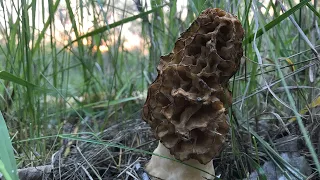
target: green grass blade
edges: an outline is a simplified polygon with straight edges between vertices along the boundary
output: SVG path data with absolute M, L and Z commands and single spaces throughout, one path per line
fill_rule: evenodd
M 179 26 L 177 26 L 177 23 L 180 23 L 176 20 L 178 19 L 174 16 L 176 16 L 177 12 L 176 0 L 173 0 L 171 4 L 170 5 L 170 11 L 168 19 L 169 20 L 168 31 L 168 35 L 164 38 L 166 38 L 165 43 L 165 53 L 169 53 L 172 50 L 174 43 L 178 36 L 179 30 Z
M 196 6 L 193 0 L 188 0 L 188 4 L 191 8 L 191 9 L 196 16 L 200 15 L 199 14 L 199 11 L 198 11 Z
M 18 180 L 16 161 L 14 156 L 12 144 L 9 135 L 7 127 L 1 112 L 0 113 L 0 148 L 0 170 L 3 174 L 5 176 L 9 175 L 13 180 Z
M 1 157 L 0 160 L 0 172 L 6 180 L 12 180 L 12 179 L 5 167 L 4 163 L 1 161 Z
M 312 50 L 315 55 L 318 59 L 320 62 L 320 58 L 319 55 L 317 51 L 314 47 L 312 43 L 310 41 L 306 35 L 295 20 L 294 19 L 292 16 L 289 16 L 289 18 L 294 25 L 296 29 L 297 29 L 299 33 L 302 38 Z M 283 11 L 286 11 L 285 7 L 280 3 L 279 3 Z M 312 80 L 310 79 L 310 81 L 314 81 Z
M 32 53 L 32 55 L 36 52 L 40 45 L 49 26 L 52 22 L 51 21 L 53 20 L 54 12 L 53 14 L 49 14 L 49 16 L 45 24 L 44 25 L 43 30 L 42 28 L 40 35 L 39 33 L 39 37 L 38 37 L 36 42 L 33 48 L 32 49 L 31 55 Z M 60 2 L 60 0 L 57 0 L 54 5 L 53 7 L 53 11 L 56 12 L 57 9 Z
M 264 27 L 259 29 L 256 34 L 256 38 L 257 38 L 264 34 L 264 32 L 266 32 L 274 27 L 299 9 L 306 5 L 310 0 L 304 0 L 292 8 L 275 19 L 269 23 L 264 26 Z M 252 42 L 254 38 L 255 34 L 251 34 L 243 41 L 243 45 L 245 45 Z
M 267 180 L 267 178 L 263 169 L 259 164 L 250 157 L 248 157 L 250 163 L 256 170 L 258 172 L 259 180 Z
M 97 34 L 102 33 L 108 30 L 124 24 L 135 20 L 139 18 L 141 18 L 158 10 L 168 5 L 168 3 L 162 5 L 145 12 L 140 13 L 137 15 L 132 16 L 127 18 L 125 18 L 121 20 L 103 27 L 99 28 L 96 29 L 90 32 L 78 37 L 78 38 L 74 40 L 62 48 L 57 54 L 59 54 L 65 49 L 75 42 L 77 42 L 82 39 L 92 36 Z
M 295 168 L 287 162 L 282 159 L 282 158 L 269 144 L 254 131 L 250 128 L 249 128 L 245 125 L 241 125 L 242 127 L 243 128 L 252 134 L 260 143 L 272 156 L 272 158 L 276 159 L 276 160 L 281 162 L 281 164 L 283 164 L 286 170 L 290 172 L 295 176 L 299 178 L 301 178 L 305 179 L 306 177 L 302 174 Z M 239 109 L 235 108 L 233 108 L 234 111 L 236 115 L 236 118 L 242 121 L 243 122 L 247 122 L 241 117 L 241 113 Z
M 37 86 L 25 80 L 23 80 L 23 79 L 13 75 L 14 74 L 11 74 L 5 71 L 0 71 L 0 79 L 1 79 L 13 82 L 14 83 L 27 87 L 35 87 Z
M 1 79 L 12 82 L 25 87 L 32 88 L 33 91 L 34 89 L 34 92 L 46 93 L 50 93 L 50 95 L 58 95 L 58 94 L 55 90 L 51 89 L 47 89 L 42 87 L 40 87 L 21 78 L 14 75 L 5 71 L 0 71 L 0 79 Z
M 320 20 L 320 13 L 311 5 L 310 4 L 310 3 L 305 4 L 309 7 L 307 8 L 311 8 L 310 9 Z

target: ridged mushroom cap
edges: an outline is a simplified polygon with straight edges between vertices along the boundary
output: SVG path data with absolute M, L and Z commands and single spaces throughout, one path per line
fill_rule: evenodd
M 150 125 L 156 136 L 170 151 L 170 153 L 180 160 L 196 159 L 201 163 L 206 164 L 219 154 L 229 128 L 226 112 L 226 108 L 232 103 L 232 97 L 228 87 L 228 81 L 235 74 L 239 68 L 241 58 L 243 54 L 242 43 L 244 32 L 240 22 L 237 17 L 218 8 L 210 8 L 202 12 L 199 16 L 181 36 L 176 42 L 172 53 L 161 57 L 158 67 L 158 75 L 156 79 L 150 86 L 148 90 L 148 96 L 143 109 L 143 119 Z

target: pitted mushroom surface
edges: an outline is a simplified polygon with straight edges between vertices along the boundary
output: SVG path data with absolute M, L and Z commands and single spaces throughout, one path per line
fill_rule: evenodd
M 242 41 L 244 34 L 241 24 L 237 18 L 231 14 L 217 8 L 204 10 L 199 16 L 181 36 L 176 42 L 173 52 L 160 58 L 160 62 L 157 68 L 158 72 L 157 78 L 148 89 L 148 96 L 143 109 L 143 119 L 150 125 L 156 136 L 175 158 L 180 160 L 197 159 L 201 164 L 206 164 L 218 155 L 225 140 L 225 135 L 228 131 L 229 127 L 226 114 L 226 108 L 231 105 L 232 99 L 231 93 L 228 89 L 228 80 L 235 74 L 239 68 L 241 58 L 243 54 L 242 45 Z

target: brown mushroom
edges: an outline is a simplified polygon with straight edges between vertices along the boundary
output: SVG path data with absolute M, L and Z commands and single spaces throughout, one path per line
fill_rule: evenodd
M 184 179 L 182 180 L 192 179 L 213 178 L 214 171 L 212 159 L 219 154 L 225 140 L 225 136 L 229 128 L 226 109 L 231 105 L 232 101 L 231 93 L 228 89 L 228 80 L 235 74 L 239 68 L 241 58 L 243 54 L 242 43 L 244 32 L 240 22 L 237 17 L 218 8 L 210 8 L 202 12 L 199 16 L 181 36 L 176 42 L 172 53 L 161 57 L 158 67 L 158 76 L 148 89 L 148 96 L 143 109 L 143 118 L 151 127 L 156 137 L 160 142 L 154 153 L 163 156 L 175 158 L 185 163 L 203 170 L 209 172 L 209 174 L 178 162 L 156 156 L 152 156 L 145 169 L 152 175 L 164 179 Z

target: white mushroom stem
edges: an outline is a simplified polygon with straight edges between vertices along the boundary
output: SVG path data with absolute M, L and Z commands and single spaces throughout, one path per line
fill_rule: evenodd
M 212 160 L 206 164 L 202 164 L 196 160 L 192 159 L 183 162 L 194 167 L 191 167 L 186 165 L 169 159 L 164 158 L 154 155 L 153 154 L 151 160 L 147 163 L 146 167 L 146 171 L 151 175 L 158 178 L 166 180 L 197 180 L 214 179 L 214 175 L 215 173 L 213 165 Z M 159 141 L 158 147 L 154 150 L 154 154 L 160 155 L 166 157 L 174 159 L 173 155 L 171 155 L 168 149 Z M 198 170 L 202 169 L 203 171 Z M 202 172 L 204 171 L 209 173 Z

